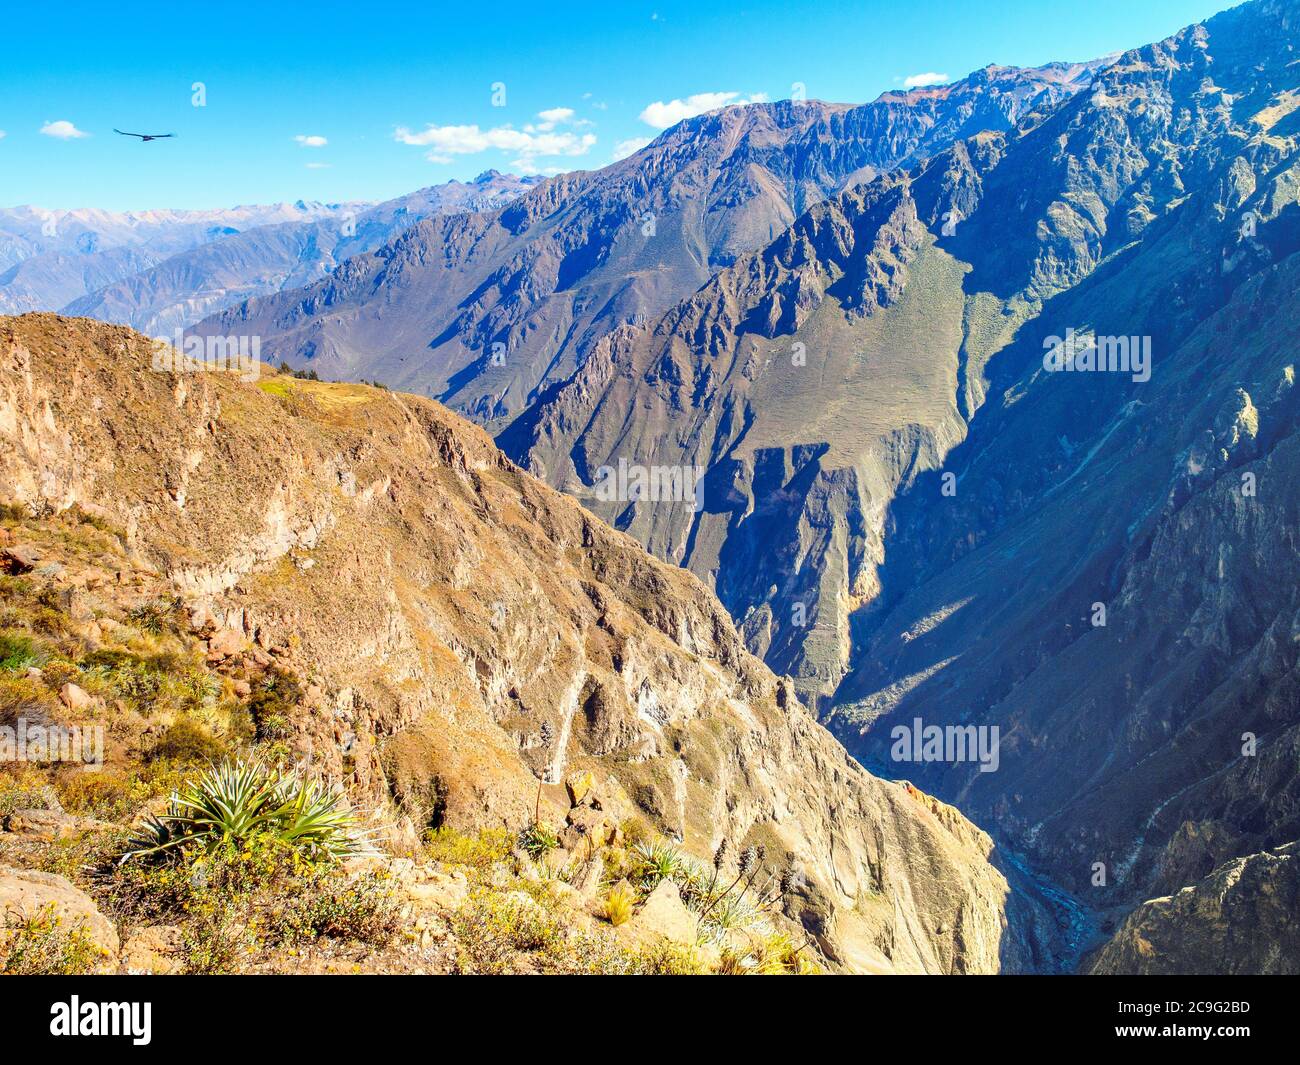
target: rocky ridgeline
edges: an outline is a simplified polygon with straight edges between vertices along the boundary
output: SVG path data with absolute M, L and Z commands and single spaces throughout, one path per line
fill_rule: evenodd
M 729 265 L 763 247 L 812 205 L 848 186 L 940 151 L 969 130 L 1010 128 L 1025 115 L 1054 105 L 1087 87 L 1098 64 L 1055 64 L 1035 69 L 988 67 L 943 88 L 890 93 L 858 107 L 812 100 L 784 101 L 727 108 L 678 123 L 637 153 L 606 168 L 555 176 L 496 213 L 425 220 L 367 255 L 357 255 L 316 285 L 253 300 L 200 324 L 201 333 L 261 335 L 272 353 L 334 379 L 378 379 L 393 386 L 431 395 L 496 431 L 576 370 L 605 335 L 622 326 L 645 329 Z

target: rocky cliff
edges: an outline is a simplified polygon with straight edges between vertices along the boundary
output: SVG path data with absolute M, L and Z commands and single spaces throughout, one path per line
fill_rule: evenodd
M 291 752 L 342 783 L 396 842 L 430 826 L 521 826 L 571 771 L 592 770 L 604 789 L 706 860 L 724 838 L 736 846 L 761 844 L 768 861 L 798 869 L 800 887 L 784 902 L 784 919 L 810 936 L 833 966 L 868 972 L 988 972 L 1050 964 L 1051 934 L 1042 912 L 1008 887 L 987 836 L 941 802 L 863 772 L 800 705 L 791 687 L 750 655 L 718 601 L 690 574 L 652 559 L 637 543 L 515 467 L 483 432 L 426 399 L 361 386 L 317 383 L 266 373 L 254 382 L 216 371 L 155 370 L 152 345 L 130 329 L 31 314 L 0 324 L 0 493 L 38 515 L 77 506 L 117 528 L 135 567 L 181 599 L 190 629 L 208 642 L 210 660 L 268 662 L 299 679 L 306 696 L 287 724 Z M 97 581 L 92 599 L 115 595 Z
M 905 174 L 886 175 L 813 207 L 767 248 L 732 265 L 644 333 L 616 335 L 500 438 L 510 452 L 666 557 L 710 579 L 755 651 L 796 683 L 860 759 L 884 773 L 904 773 L 995 825 L 1099 911 L 1191 885 L 1219 865 L 1295 840 L 1296 618 L 1294 326 L 1297 260 L 1295 3 L 1260 1 L 1118 58 L 1082 93 L 1007 133 L 978 135 Z M 706 469 L 702 507 L 593 499 L 597 469 L 625 455 L 635 462 L 697 464 Z M 996 773 L 950 759 L 900 766 L 891 753 L 893 727 L 920 719 L 928 725 L 999 728 L 1003 758 Z M 1152 361 L 1103 372 L 1052 372 L 1043 356 L 1071 331 Z M 1220 957 L 1219 967 L 1249 969 L 1251 955 Z M 1167 965 L 1180 965 L 1172 933 L 1162 941 Z
M 1300 948 L 1295 917 L 1300 910 L 1300 875 L 1294 843 L 1276 849 L 1231 860 L 1203 880 L 1179 890 L 1175 895 L 1146 901 L 1133 912 L 1093 962 L 1091 971 L 1098 974 L 1194 974 L 1293 975 L 1300 971 Z

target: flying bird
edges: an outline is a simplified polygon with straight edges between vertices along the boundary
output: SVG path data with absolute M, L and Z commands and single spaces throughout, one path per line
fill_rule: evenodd
M 174 137 L 174 133 L 149 135 L 145 134 L 126 132 L 114 128 L 114 132 L 124 136 L 135 137 L 139 137 L 144 143 L 153 140 Z

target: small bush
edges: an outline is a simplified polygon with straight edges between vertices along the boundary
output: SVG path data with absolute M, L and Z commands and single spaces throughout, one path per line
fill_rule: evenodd
M 619 828 L 625 844 L 630 847 L 634 847 L 639 844 L 651 842 L 654 837 L 654 831 L 645 818 L 639 815 L 634 815 L 627 818 L 620 824 Z
M 139 654 L 128 650 L 101 648 L 86 656 L 81 662 L 80 677 L 70 678 L 109 700 L 119 700 L 143 715 L 152 716 L 167 711 L 192 714 L 204 712 L 215 705 L 220 690 L 217 680 L 179 655 L 169 652 Z
M 481 891 L 474 894 L 451 920 L 461 953 L 459 961 L 462 970 L 484 974 L 498 974 L 508 971 L 513 954 L 533 952 L 550 953 L 562 952 L 565 930 L 556 917 L 529 896 L 519 892 L 503 893 Z
M 232 900 L 205 893 L 187 907 L 182 934 L 183 949 L 182 972 L 187 975 L 224 975 L 236 972 L 242 960 L 254 952 L 258 944 L 256 927 L 247 920 L 244 906 L 232 905 Z
M 637 971 L 644 975 L 703 975 L 707 970 L 698 953 L 693 947 L 664 942 L 656 948 L 642 954 L 638 958 Z
M 57 914 L 52 904 L 32 915 L 5 914 L 4 932 L 0 934 L 0 973 L 8 975 L 83 975 L 91 972 L 103 958 L 103 953 L 91 940 L 82 922 L 66 927 Z
M 678 848 L 665 842 L 657 841 L 649 841 L 636 844 L 633 850 L 634 861 L 639 865 L 637 878 L 644 890 L 651 891 L 663 880 L 676 880 L 684 869 L 683 856 Z
M 159 635 L 168 630 L 179 606 L 179 600 L 155 600 L 128 610 L 126 615 L 129 622 L 137 628 L 152 635 Z
M 468 866 L 477 870 L 483 870 L 498 862 L 509 858 L 516 841 L 515 835 L 506 829 L 485 829 L 473 836 L 467 835 L 450 828 L 442 827 L 431 831 L 426 838 L 426 852 L 429 859 L 451 864 Z
M 0 633 L 0 672 L 13 673 L 21 673 L 32 667 L 40 667 L 48 656 L 30 637 L 20 633 Z
M 315 381 L 319 380 L 318 372 L 313 369 L 295 369 L 286 362 L 282 360 L 279 365 L 278 372 L 282 374 L 286 374 L 294 378 L 299 379 Z
M 324 937 L 380 945 L 388 943 L 398 932 L 400 904 L 396 893 L 385 874 L 370 872 L 349 879 L 335 875 L 317 875 L 304 882 L 293 894 L 288 903 L 276 919 L 273 932 L 279 940 L 297 943 Z
M 41 719 L 58 712 L 58 703 L 53 692 L 45 681 L 14 674 L 0 674 L 0 724 L 8 724 L 22 716 Z
M 226 754 L 225 745 L 200 725 L 188 718 L 181 718 L 169 727 L 165 733 L 146 755 L 148 761 L 166 759 L 182 765 L 191 765 L 214 761 Z
M 254 725 L 256 739 L 261 742 L 274 742 L 289 737 L 292 712 L 302 698 L 301 688 L 295 678 L 287 674 L 273 672 L 250 695 L 248 706 Z

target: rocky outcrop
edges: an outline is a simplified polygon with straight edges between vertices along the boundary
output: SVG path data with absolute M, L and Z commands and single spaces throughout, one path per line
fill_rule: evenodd
M 762 845 L 770 862 L 799 870 L 803 886 L 786 913 L 837 967 L 864 971 L 987 972 L 1039 964 L 1032 911 L 992 864 L 991 839 L 960 816 L 941 818 L 905 790 L 864 773 L 800 705 L 790 686 L 749 655 L 722 606 L 693 576 L 650 558 L 638 544 L 515 467 L 482 432 L 427 400 L 356 385 L 331 385 L 271 374 L 252 384 L 230 373 L 156 371 L 148 342 L 128 330 L 49 316 L 29 316 L 0 325 L 0 493 L 38 510 L 81 504 L 121 528 L 127 549 L 171 584 L 195 627 L 213 637 L 232 629 L 244 638 L 208 651 L 261 657 L 300 678 L 305 700 L 290 726 L 292 752 L 340 782 L 399 840 L 430 825 L 522 827 L 538 802 L 554 806 L 549 787 L 584 769 L 613 780 L 641 815 L 705 860 L 725 837 L 735 846 Z
M 1294 917 L 1300 910 L 1300 856 L 1294 843 L 1269 851 L 1232 859 L 1201 881 L 1183 888 L 1173 895 L 1144 902 L 1125 921 L 1092 964 L 1092 973 L 1160 975 L 1217 974 L 1295 975 L 1300 972 L 1300 934 Z

